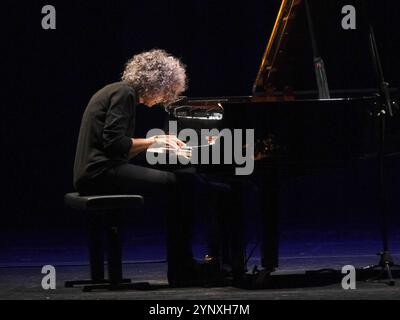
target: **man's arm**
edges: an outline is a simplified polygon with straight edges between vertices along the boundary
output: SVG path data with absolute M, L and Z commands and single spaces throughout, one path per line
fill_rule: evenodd
M 131 137 L 126 136 L 127 128 L 128 130 L 129 121 L 134 115 L 133 107 L 134 105 L 134 94 L 128 90 L 119 90 L 113 94 L 110 100 L 110 106 L 107 112 L 102 135 L 104 152 L 110 158 L 124 158 L 128 156 L 128 153 L 132 146 Z
M 156 137 L 153 137 L 149 138 L 138 138 L 132 139 L 132 144 L 128 154 L 128 158 L 130 159 L 134 157 L 140 153 L 146 150 L 151 146 L 151 145 L 156 143 Z

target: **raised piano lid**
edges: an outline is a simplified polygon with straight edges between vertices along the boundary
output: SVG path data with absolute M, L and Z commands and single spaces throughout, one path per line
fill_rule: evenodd
M 192 98 L 186 101 L 190 105 L 198 107 L 213 108 L 217 108 L 219 103 L 244 103 L 255 102 L 278 101 L 290 101 L 302 99 L 306 99 L 311 96 L 314 96 L 313 92 L 302 94 L 303 93 L 293 92 L 290 86 L 283 88 L 279 85 L 275 86 L 282 76 L 278 74 L 283 72 L 281 66 L 283 58 L 286 54 L 286 46 L 288 42 L 289 34 L 291 28 L 302 0 L 282 0 L 275 22 L 264 53 L 261 62 L 253 87 L 253 96 L 247 96 L 225 97 L 203 98 Z
M 312 63 L 313 57 L 304 7 L 304 0 L 282 0 L 277 15 L 273 29 L 267 43 L 253 87 L 251 96 L 237 96 L 190 98 L 185 100 L 184 104 L 197 107 L 216 108 L 220 105 L 242 103 L 309 100 L 317 101 L 318 92 Z M 365 23 L 359 18 L 357 31 L 349 32 L 342 30 L 339 23 L 341 16 L 341 7 L 345 4 L 357 4 L 357 0 L 345 0 L 325 1 L 315 0 L 310 2 L 312 9 L 316 34 L 319 47 L 326 63 L 331 96 L 336 99 L 343 100 L 368 98 L 375 95 L 377 91 L 376 84 L 370 59 L 369 49 L 365 31 Z M 352 61 L 353 49 L 358 61 Z
M 282 0 L 281 4 L 275 23 L 260 65 L 253 87 L 253 95 L 271 96 L 274 92 L 274 77 L 279 69 L 279 65 L 281 62 L 281 58 L 284 53 L 290 29 L 296 16 L 297 10 L 302 1 L 300 0 Z

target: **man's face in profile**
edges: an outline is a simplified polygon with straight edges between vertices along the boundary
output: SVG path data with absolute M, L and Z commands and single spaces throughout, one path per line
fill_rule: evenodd
M 149 107 L 152 107 L 159 104 L 163 103 L 165 101 L 164 97 L 156 96 L 154 97 L 143 97 L 139 99 L 140 103 L 142 103 Z

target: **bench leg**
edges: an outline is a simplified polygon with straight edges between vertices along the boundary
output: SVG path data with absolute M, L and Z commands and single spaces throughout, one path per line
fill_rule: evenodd
M 120 235 L 119 219 L 119 215 L 109 215 L 111 220 L 107 231 L 108 247 L 108 271 L 109 279 L 111 284 L 117 284 L 121 282 L 122 276 L 122 247 Z
M 91 280 L 65 281 L 65 287 L 83 286 L 83 291 L 88 292 L 95 290 L 127 290 L 131 289 L 138 290 L 148 290 L 152 288 L 148 282 L 131 283 L 131 279 L 123 279 L 122 264 L 122 249 L 119 226 L 120 215 L 115 212 L 109 212 L 104 216 L 100 214 L 89 217 L 89 252 L 90 258 Z M 104 248 L 103 241 L 104 221 L 106 225 L 108 252 L 107 258 L 108 264 L 108 273 L 109 279 L 104 279 Z
M 89 217 L 88 221 L 89 245 L 89 254 L 90 264 L 91 280 L 99 282 L 104 281 L 104 256 L 103 233 L 103 217 L 99 214 L 98 216 L 97 214 Z

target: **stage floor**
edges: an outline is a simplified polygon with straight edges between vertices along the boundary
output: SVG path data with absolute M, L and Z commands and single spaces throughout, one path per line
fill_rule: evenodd
M 266 299 L 400 299 L 400 279 L 396 280 L 398 285 L 391 287 L 384 284 L 358 281 L 356 290 L 342 290 L 341 281 L 317 283 L 311 286 L 299 286 L 289 280 L 304 275 L 305 271 L 323 268 L 333 268 L 339 271 L 345 265 L 353 265 L 357 268 L 379 262 L 375 253 L 381 249 L 380 236 L 365 229 L 355 233 L 348 234 L 336 229 L 331 234 L 324 232 L 313 232 L 311 237 L 309 232 L 283 232 L 280 248 L 280 267 L 273 275 L 279 284 L 273 289 L 249 290 L 233 287 L 172 289 L 167 286 L 165 257 L 162 237 L 151 242 L 147 237 L 126 238 L 124 250 L 124 276 L 135 281 L 148 281 L 158 287 L 156 290 L 111 292 L 100 291 L 85 293 L 79 288 L 64 288 L 64 281 L 69 280 L 87 279 L 89 274 L 86 253 L 86 248 L 83 234 L 72 234 L 68 237 L 63 233 L 39 235 L 25 235 L 24 240 L 16 233 L 14 238 L 9 234 L 2 239 L 0 262 L 0 299 L 161 299 L 239 299 L 243 300 Z M 41 286 L 42 276 L 41 269 L 44 264 L 54 265 L 57 272 L 57 290 L 43 290 Z M 391 252 L 396 262 L 400 262 L 400 244 L 399 233 L 393 232 L 391 239 Z M 257 252 L 249 261 L 248 268 L 251 272 L 253 265 L 259 265 L 259 256 Z M 195 257 L 200 258 L 205 250 L 203 245 L 195 245 Z M 250 252 L 254 244 L 250 244 L 247 251 Z
M 88 272 L 86 266 L 63 266 L 57 267 L 57 286 L 55 290 L 42 290 L 41 285 L 41 268 L 35 267 L 1 268 L 0 299 L 32 299 L 45 300 L 70 299 L 89 300 L 96 299 L 146 300 L 150 299 L 163 300 L 187 299 L 192 300 L 227 299 L 251 300 L 268 299 L 274 300 L 287 299 L 332 299 L 336 300 L 347 299 L 400 299 L 400 282 L 398 278 L 396 286 L 391 286 L 381 283 L 371 283 L 358 280 L 356 290 L 343 290 L 340 283 L 323 283 L 310 287 L 297 287 L 286 282 L 281 288 L 273 289 L 250 290 L 231 287 L 203 288 L 182 288 L 176 289 L 168 288 L 165 275 L 166 263 L 141 263 L 139 264 L 125 264 L 124 269 L 125 275 L 135 281 L 148 281 L 157 286 L 157 289 L 145 291 L 124 291 L 112 292 L 106 291 L 82 292 L 80 288 L 65 288 L 62 283 L 66 280 L 87 278 Z M 336 257 L 330 261 L 329 265 L 339 267 L 350 261 L 360 266 L 370 262 L 373 257 L 362 256 L 364 257 Z M 296 262 L 292 269 L 312 269 L 320 266 L 320 258 L 314 259 L 307 258 Z M 303 274 L 303 270 L 283 270 L 274 274 L 274 276 L 283 278 Z M 328 263 L 328 259 L 323 257 L 323 264 Z M 398 254 L 396 259 L 400 258 Z

